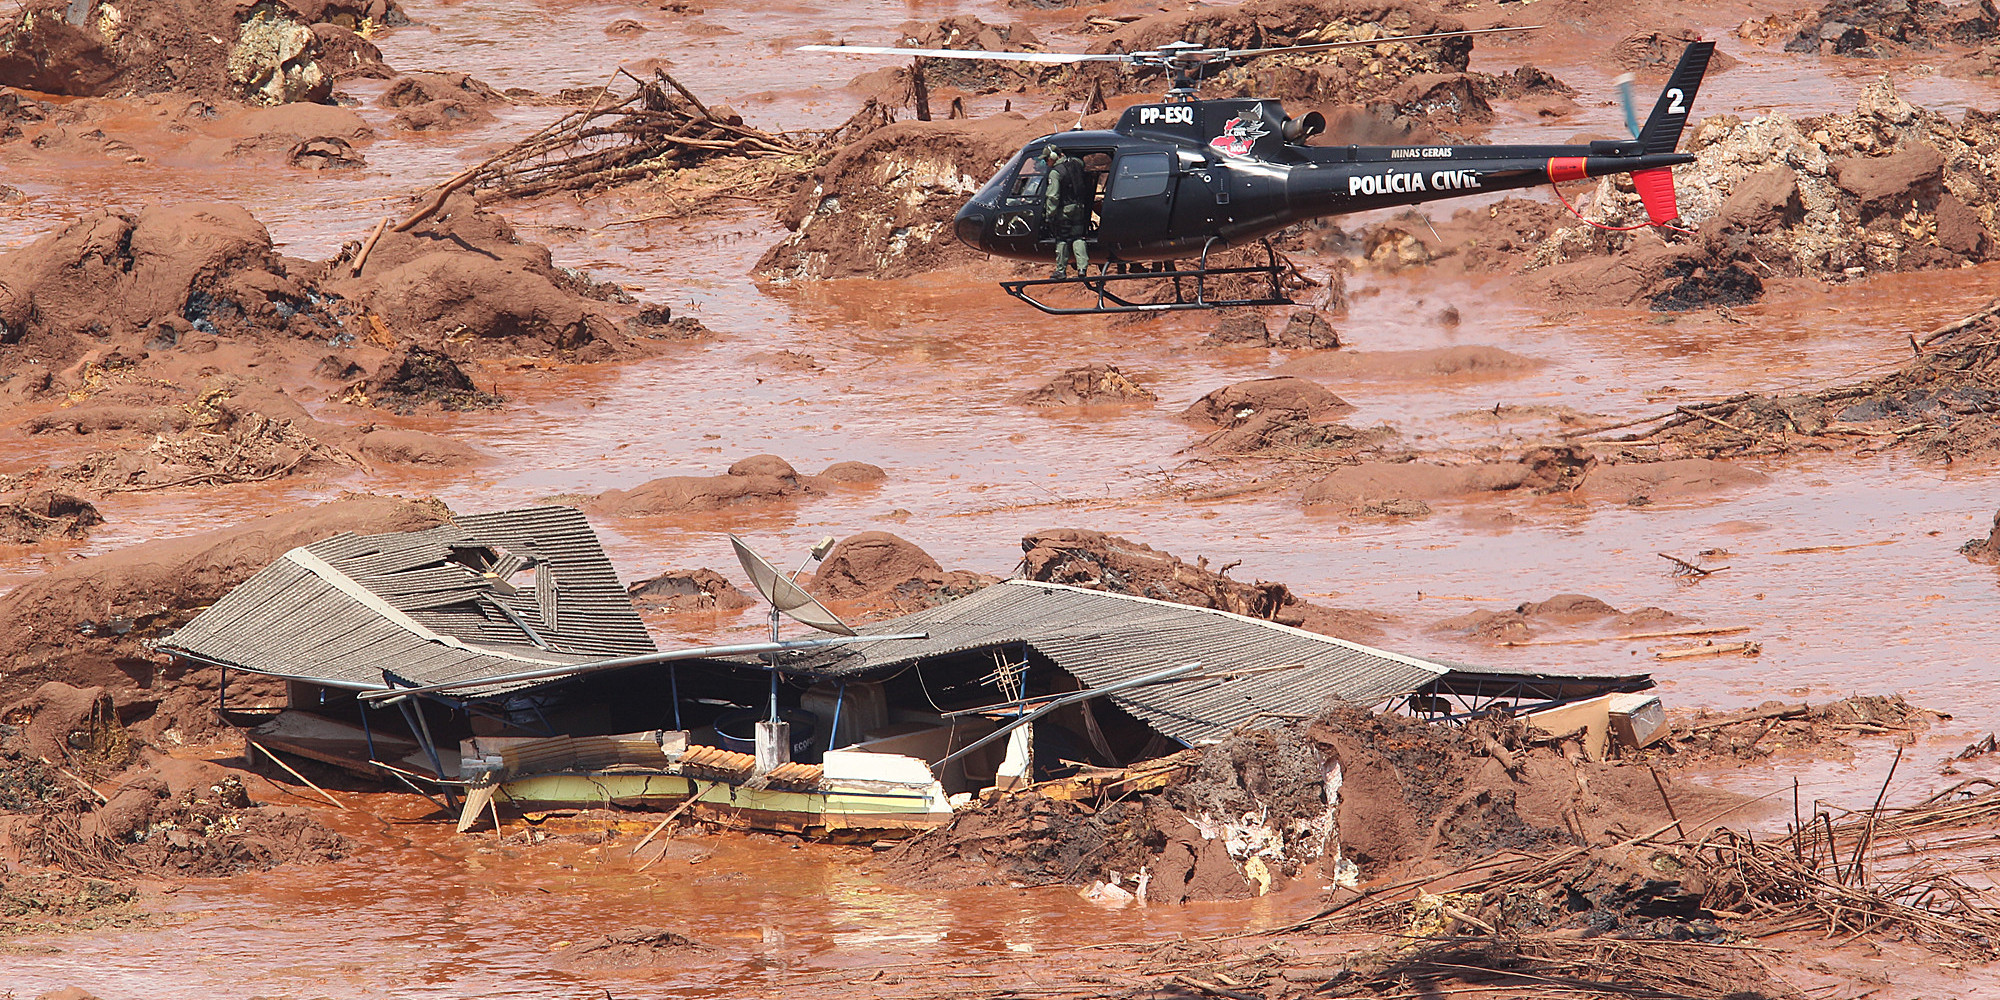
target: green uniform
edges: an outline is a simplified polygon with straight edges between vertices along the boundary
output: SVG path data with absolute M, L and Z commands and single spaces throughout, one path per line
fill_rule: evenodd
M 1049 170 L 1045 199 L 1045 217 L 1056 241 L 1056 278 L 1066 277 L 1068 260 L 1074 257 L 1079 274 L 1087 274 L 1089 263 L 1086 242 L 1093 186 L 1080 160 L 1059 153 L 1046 159 Z

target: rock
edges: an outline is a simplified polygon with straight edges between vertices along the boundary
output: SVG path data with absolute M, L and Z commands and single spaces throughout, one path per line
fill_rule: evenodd
M 589 509 L 622 516 L 646 516 L 719 510 L 743 504 L 783 501 L 823 495 L 836 482 L 855 482 L 854 475 L 866 475 L 851 466 L 841 469 L 838 478 L 801 475 L 791 464 L 776 456 L 759 454 L 733 464 L 724 476 L 671 476 L 654 479 L 628 490 L 612 490 L 593 499 Z
M 1096 363 L 1068 369 L 1044 385 L 1015 395 L 1012 402 L 1032 406 L 1071 406 L 1107 403 L 1150 402 L 1158 398 L 1154 393 L 1137 384 L 1111 364 Z
M 833 464 L 822 472 L 820 478 L 831 482 L 856 485 L 877 483 L 887 479 L 887 472 L 880 467 L 869 463 L 854 461 L 841 461 Z
M 1303 309 L 1292 312 L 1277 338 L 1276 346 L 1287 349 L 1334 349 L 1342 346 L 1339 334 L 1322 314 L 1314 310 Z
M 1913 201 L 1934 201 L 1943 173 L 1944 159 L 1936 148 L 1926 143 L 1916 143 L 1905 149 L 1880 157 L 1857 156 L 1835 160 L 1830 166 L 1830 175 L 1838 186 L 1858 199 L 1865 214 L 1887 210 L 1901 211 Z
M 733 611 L 752 606 L 756 601 L 717 572 L 704 568 L 692 570 L 670 570 L 655 577 L 633 583 L 626 590 L 634 605 L 642 609 L 678 613 L 693 611 Z
M 1797 173 L 1788 166 L 1776 165 L 1748 176 L 1738 183 L 1711 223 L 1720 229 L 1731 229 L 1749 233 L 1766 233 L 1796 224 L 1804 218 L 1805 211 L 1801 202 Z
M 413 345 L 384 363 L 367 381 L 349 390 L 343 399 L 389 409 L 399 413 L 411 413 L 422 407 L 432 407 L 445 411 L 459 411 L 500 408 L 505 400 L 495 393 L 480 390 L 463 368 L 446 355 Z
M 388 79 L 397 75 L 384 61 L 381 50 L 372 42 L 360 36 L 349 28 L 329 23 L 317 23 L 311 26 L 321 54 L 318 63 L 334 82 L 358 78 Z
M 1970 539 L 1958 550 L 1973 562 L 2000 565 L 2000 511 L 1996 511 L 1992 528 L 1987 537 Z
M 274 2 L 263 2 L 252 7 L 238 29 L 236 44 L 228 54 L 227 76 L 241 87 L 243 96 L 254 103 L 271 105 L 302 101 L 324 101 L 331 95 L 332 77 L 317 64 L 318 41 L 312 30 Z
M 1213 330 L 1202 342 L 1202 346 L 1244 346 L 1267 347 L 1273 344 L 1271 335 L 1263 319 L 1254 313 L 1226 313 L 1217 322 Z
M 51 490 L 38 490 L 19 497 L 0 499 L 0 542 L 27 544 L 57 537 L 79 539 L 88 535 L 91 528 L 104 523 L 102 516 L 92 504 L 80 498 Z
M 442 130 L 491 121 L 494 117 L 487 109 L 494 105 L 508 103 L 507 98 L 489 86 L 463 73 L 420 72 L 406 73 L 392 80 L 380 100 L 383 106 L 400 110 L 394 121 L 399 127 L 412 130 Z
M 1354 407 L 1317 382 L 1302 378 L 1282 376 L 1237 383 L 1208 393 L 1182 413 L 1182 419 L 1198 425 L 1229 426 L 1240 424 L 1261 413 L 1283 412 L 1307 420 L 1318 421 L 1352 412 Z
M 351 169 L 366 165 L 365 157 L 346 140 L 337 136 L 325 136 L 300 141 L 287 151 L 287 160 L 291 165 L 312 170 Z
M 1939 197 L 1936 210 L 1936 234 L 1939 245 L 1972 261 L 1981 261 L 1987 259 L 1992 246 L 1992 239 L 1979 213 L 1954 194 L 1946 192 Z

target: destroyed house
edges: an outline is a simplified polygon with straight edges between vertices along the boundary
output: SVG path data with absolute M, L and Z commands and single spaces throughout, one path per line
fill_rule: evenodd
M 770 814 L 807 810 L 822 828 L 872 809 L 904 810 L 934 822 L 944 795 L 1150 760 L 1248 728 L 1314 715 L 1333 700 L 1442 717 L 1495 708 L 1523 711 L 1652 686 L 1645 674 L 1601 677 L 1496 671 L 1404 655 L 1260 619 L 1136 596 L 1019 579 L 998 584 L 946 604 L 861 628 L 862 639 L 788 640 L 774 658 L 752 655 L 759 643 L 663 651 L 654 645 L 584 516 L 571 508 L 548 507 L 460 517 L 451 525 L 415 532 L 335 537 L 290 551 L 158 644 L 162 651 L 185 660 L 288 680 L 289 709 L 251 731 L 252 743 L 374 775 L 441 786 L 502 783 L 503 802 L 547 802 L 573 795 L 651 802 L 662 787 L 684 797 L 723 781 L 737 810 L 753 799 Z M 770 719 L 773 703 L 788 724 L 781 772 L 754 757 L 756 722 Z

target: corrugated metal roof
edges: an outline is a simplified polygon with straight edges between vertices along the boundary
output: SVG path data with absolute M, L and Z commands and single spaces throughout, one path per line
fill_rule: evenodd
M 785 668 L 839 679 L 878 676 L 927 659 L 986 648 L 1015 645 L 1030 648 L 1092 688 L 1198 660 L 1203 674 L 1300 664 L 1301 668 L 1252 674 L 1232 680 L 1199 680 L 1131 690 L 1107 697 L 1165 734 L 1188 743 L 1219 737 L 1264 713 L 1306 714 L 1319 711 L 1331 697 L 1367 706 L 1422 687 L 1449 672 L 1446 665 L 1232 613 L 1062 585 L 1015 580 L 993 586 L 944 605 L 859 629 L 865 633 L 928 632 L 931 638 L 844 648 L 786 660 Z
M 187 625 L 162 639 L 159 645 L 260 673 L 355 689 L 382 688 L 384 669 L 422 684 L 475 679 L 545 666 L 584 663 L 657 651 L 583 514 L 565 506 L 461 516 L 454 523 L 422 531 L 361 536 L 347 533 L 296 549 L 240 585 Z M 497 693 L 490 687 L 464 689 L 464 695 Z M 514 575 L 532 564 L 533 580 Z

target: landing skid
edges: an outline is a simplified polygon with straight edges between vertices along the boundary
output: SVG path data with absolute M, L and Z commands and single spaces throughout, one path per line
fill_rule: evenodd
M 1153 265 L 1115 260 L 1101 265 L 1097 275 L 1083 274 L 1073 277 L 1000 282 L 1001 287 L 1014 297 L 1049 315 L 1132 313 L 1295 304 L 1281 289 L 1282 273 L 1273 247 L 1265 240 L 1266 262 L 1259 265 L 1231 267 L 1208 267 L 1209 247 L 1204 247 L 1198 267 L 1182 270 L 1168 260 Z M 1250 298 L 1210 299 L 1209 279 L 1233 275 L 1261 275 L 1270 292 L 1266 296 Z M 1083 307 L 1060 307 L 1039 300 L 1031 290 L 1052 286 L 1080 286 L 1096 294 L 1095 304 Z M 1136 302 L 1122 296 L 1111 287 L 1118 283 L 1171 281 L 1172 301 Z M 1188 282 L 1192 283 L 1192 297 L 1188 296 Z

